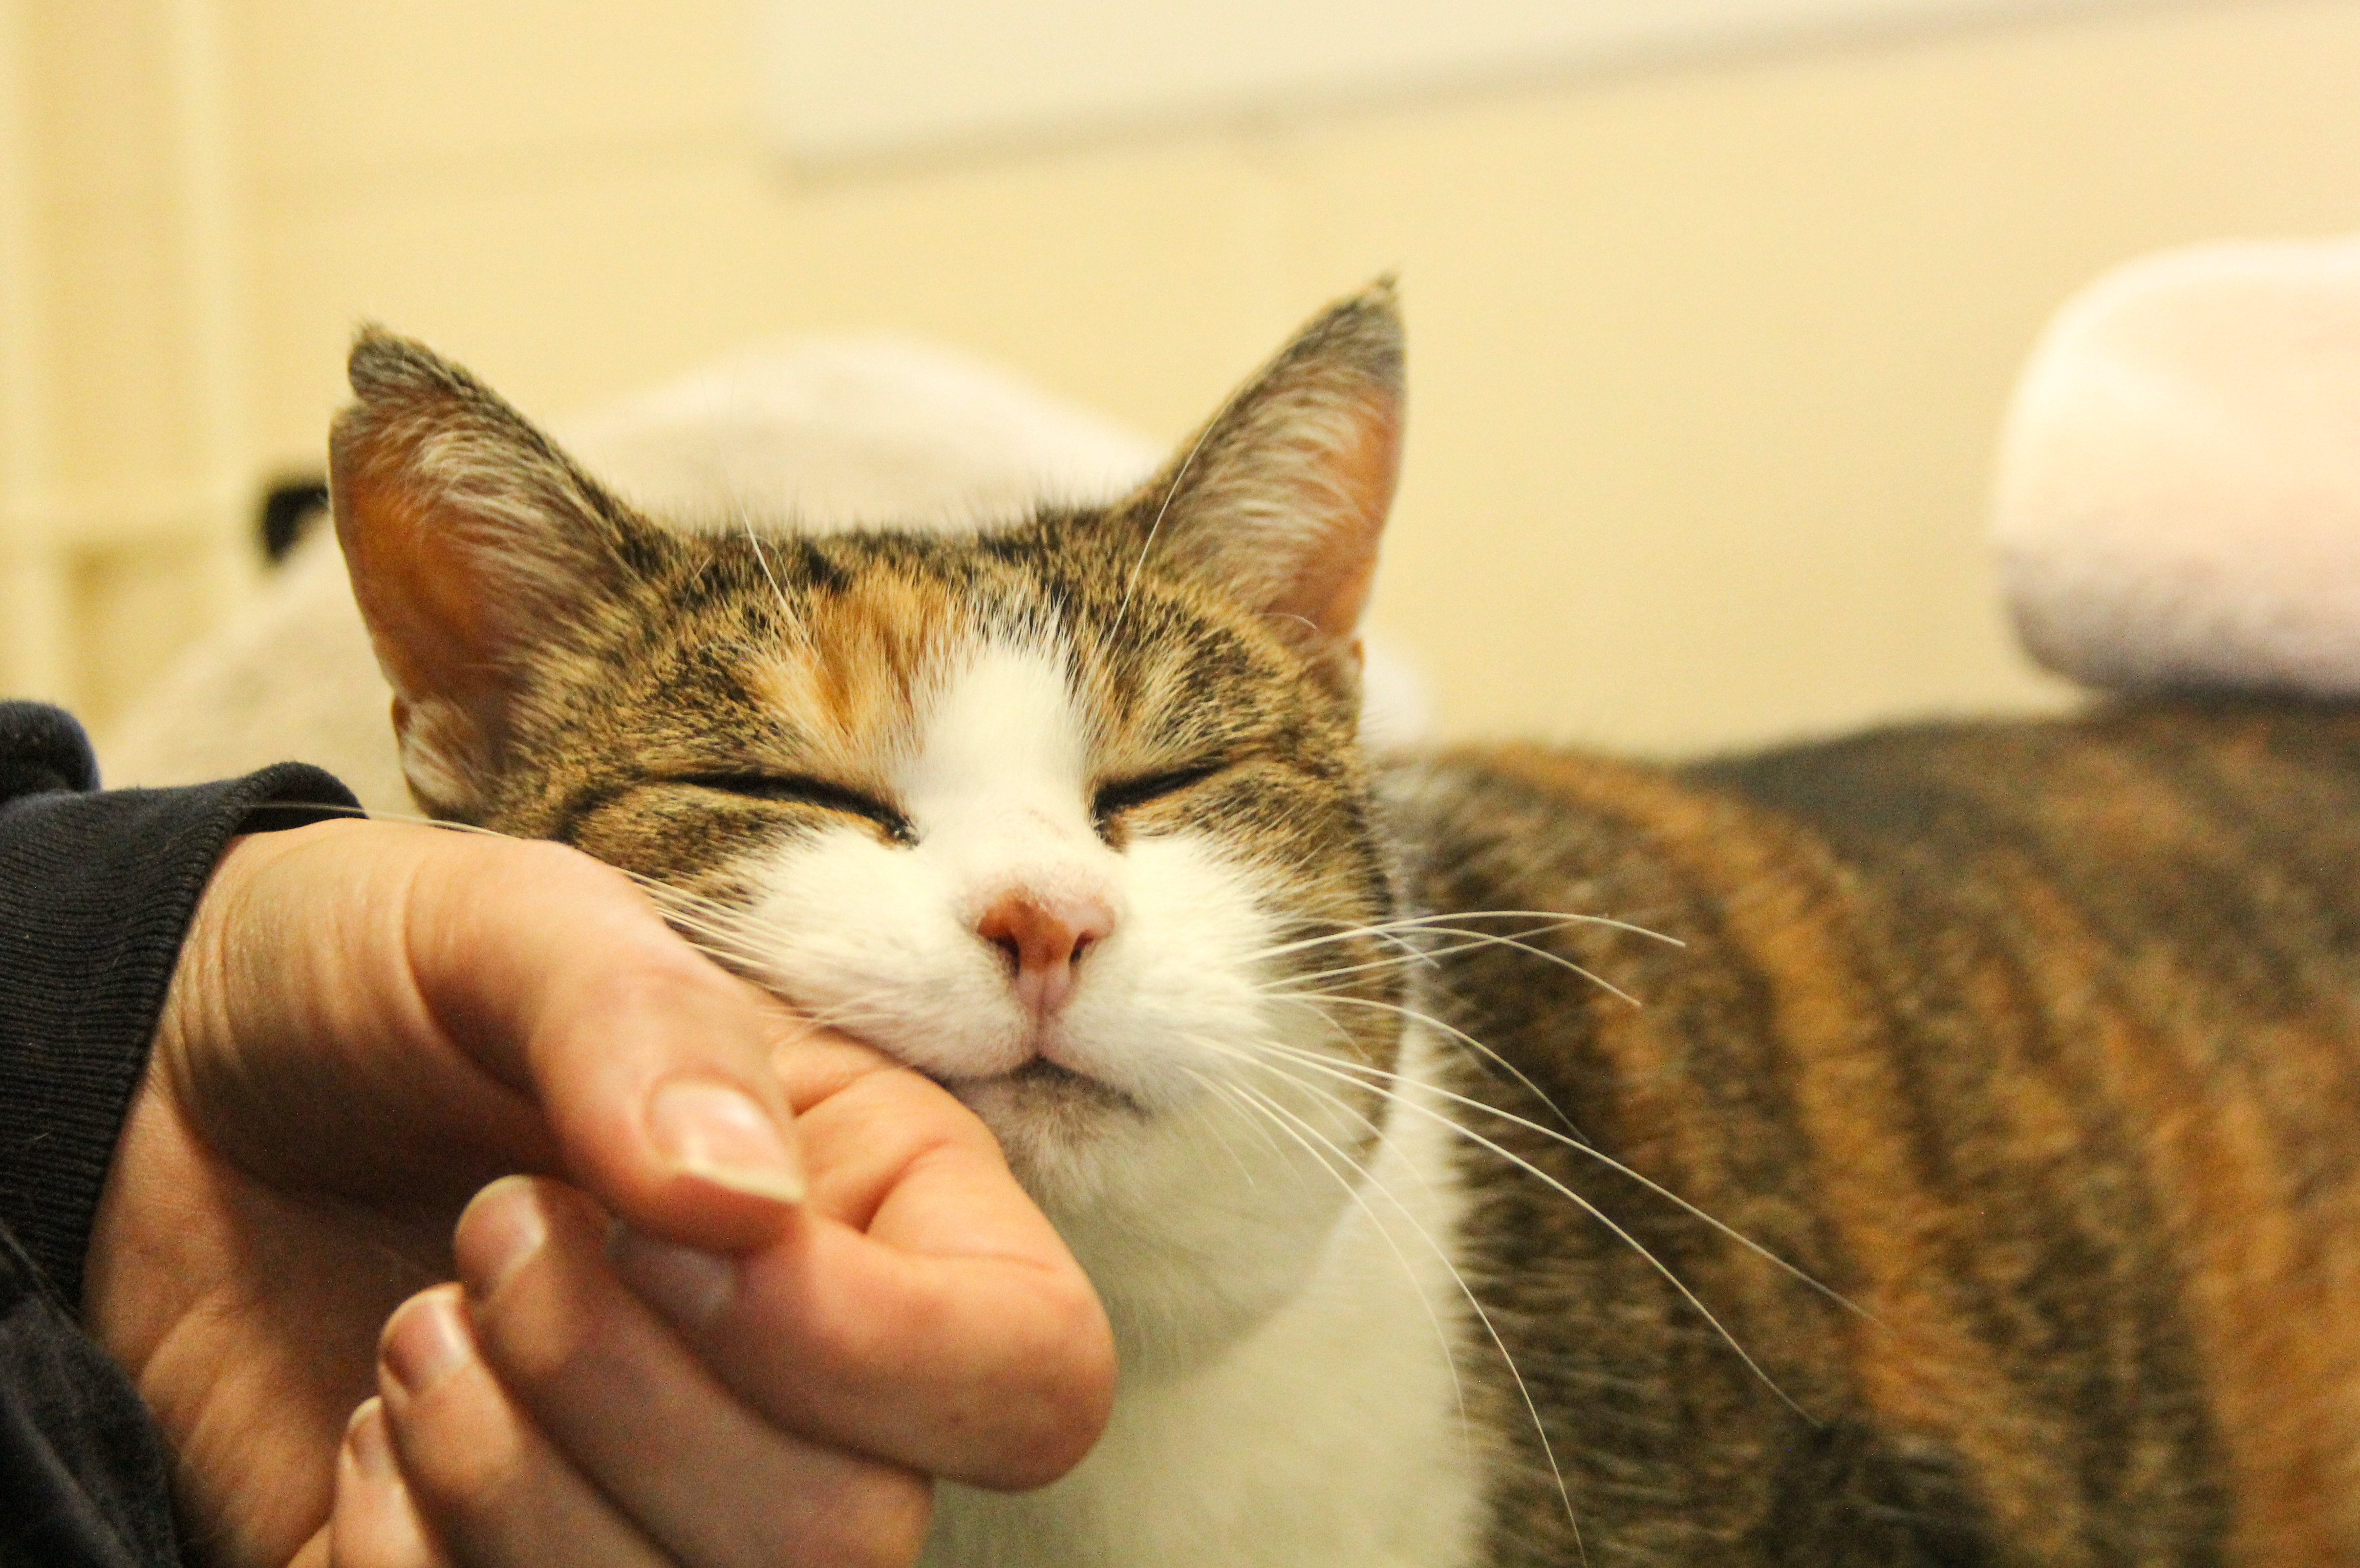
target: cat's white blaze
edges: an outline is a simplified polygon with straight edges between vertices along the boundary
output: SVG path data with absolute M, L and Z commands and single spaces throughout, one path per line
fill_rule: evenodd
M 895 780 L 897 798 L 917 830 L 919 847 L 938 856 L 969 898 L 962 912 L 978 916 L 992 884 L 1008 877 L 1054 883 L 1105 883 L 1113 854 L 1096 835 L 1090 815 L 1087 749 L 1062 662 L 1053 646 L 1016 646 L 994 640 L 955 661 L 928 702 L 918 746 Z
M 1112 1423 L 1091 1454 L 1069 1476 L 1038 1492 L 1007 1497 L 944 1484 L 923 1563 L 959 1568 L 1097 1568 L 1137 1563 L 1180 1568 L 1456 1568 L 1477 1558 L 1485 1410 L 1462 1421 L 1449 1345 L 1491 1353 L 1455 1279 L 1452 1254 L 1463 1209 L 1449 1135 L 1437 1117 L 1395 1110 L 1359 1195 L 1343 1212 L 1300 1289 L 1219 1356 L 1180 1376 L 1136 1377 L 1128 1363 Z M 1404 1060 L 1404 1094 L 1448 1111 L 1417 1085 L 1435 1048 L 1415 1029 Z

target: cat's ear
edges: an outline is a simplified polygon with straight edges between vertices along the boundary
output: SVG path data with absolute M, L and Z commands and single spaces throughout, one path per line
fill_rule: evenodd
M 1143 544 L 1161 562 L 1212 581 L 1257 609 L 1344 690 L 1356 688 L 1360 656 L 1357 628 L 1373 583 L 1380 536 L 1393 497 L 1398 471 L 1404 402 L 1402 328 L 1393 280 L 1388 278 L 1324 310 L 1239 391 L 1124 510 L 1152 535 Z
M 358 335 L 347 366 L 355 400 L 336 418 L 330 435 L 331 490 L 337 533 L 379 663 L 394 692 L 394 719 L 406 775 L 425 811 L 462 820 L 479 817 L 504 761 L 534 665 L 562 655 L 569 636 L 614 592 L 636 539 L 654 530 L 580 471 L 537 429 L 473 376 L 419 344 L 371 326 Z

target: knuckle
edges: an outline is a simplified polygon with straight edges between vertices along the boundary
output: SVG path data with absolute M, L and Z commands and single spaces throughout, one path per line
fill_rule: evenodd
M 487 1354 L 497 1366 L 500 1377 L 531 1405 L 545 1401 L 579 1380 L 581 1372 L 595 1364 L 595 1326 L 554 1302 L 541 1311 L 519 1312 L 512 1305 L 504 1311 L 497 1307 L 486 1312 Z
M 1019 1489 L 1048 1484 L 1079 1463 L 1097 1441 L 1111 1414 L 1117 1368 L 1110 1331 L 1096 1296 L 1080 1286 L 1053 1306 L 1046 1304 L 1037 1323 L 1037 1337 L 1018 1354 L 1009 1367 L 1011 1384 L 998 1408 L 1006 1412 L 1005 1439 L 989 1485 Z
M 508 857 L 513 864 L 542 877 L 569 879 L 586 887 L 603 884 L 620 885 L 624 880 L 619 874 L 571 845 L 546 839 L 507 838 L 500 840 L 498 853 Z
M 410 1491 L 424 1515 L 438 1524 L 464 1527 L 502 1515 L 531 1480 L 536 1453 L 531 1432 L 483 1359 L 486 1345 L 471 1327 L 466 1348 L 421 1345 L 420 1312 L 459 1312 L 457 1287 L 445 1285 L 414 1299 L 389 1323 L 380 1361 L 384 1410 Z
M 606 1325 L 604 1313 L 612 1304 L 607 1293 L 587 1288 L 583 1257 L 601 1245 L 598 1221 L 579 1194 L 546 1179 L 511 1178 L 485 1190 L 461 1218 L 454 1242 L 470 1312 L 484 1353 L 506 1384 L 530 1393 L 564 1380 L 574 1368 L 595 1358 Z
M 477 1311 L 486 1356 L 502 1382 L 536 1408 L 578 1385 L 595 1384 L 609 1357 L 605 1354 L 604 1325 L 595 1306 L 548 1276 L 548 1269 L 528 1265 L 528 1277 L 505 1283 L 499 1294 Z
M 520 1432 L 510 1422 L 490 1417 L 486 1410 L 466 1408 L 470 1390 L 444 1386 L 414 1406 L 402 1422 L 402 1464 L 419 1508 L 441 1529 L 466 1533 L 486 1521 L 504 1517 L 512 1499 L 524 1488 L 529 1454 Z
M 715 997 L 716 973 L 708 973 L 703 962 L 651 918 L 638 939 L 615 942 L 602 950 L 602 963 L 576 977 L 576 1005 L 585 1015 L 610 1019 L 661 1019 L 709 1010 Z

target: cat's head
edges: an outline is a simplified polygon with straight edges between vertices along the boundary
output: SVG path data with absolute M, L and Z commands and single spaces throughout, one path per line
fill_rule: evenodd
M 983 1116 L 1098 1285 L 1134 1364 L 1196 1356 L 1265 1313 L 1308 1269 L 1372 1140 L 1399 1036 L 1387 920 L 1393 895 L 1356 738 L 1360 621 L 1396 474 L 1402 397 L 1400 321 L 1382 284 L 1319 315 L 1133 495 L 964 535 L 878 529 L 806 538 L 783 518 L 688 530 L 638 515 L 477 381 L 414 343 L 367 331 L 352 354 L 353 404 L 332 441 L 335 522 L 394 704 L 404 769 L 424 811 L 508 833 L 562 839 L 666 887 L 676 924 L 782 997 L 946 1083 Z

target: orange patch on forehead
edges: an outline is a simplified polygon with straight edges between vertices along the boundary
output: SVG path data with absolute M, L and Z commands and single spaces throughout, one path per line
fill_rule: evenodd
M 760 701 L 774 706 L 814 747 L 818 761 L 847 778 L 871 777 L 916 746 L 919 699 L 942 675 L 951 649 L 968 638 L 968 616 L 945 583 L 882 571 L 866 573 L 842 593 L 815 596 L 801 608 L 798 636 L 763 658 L 749 673 L 749 683 Z

